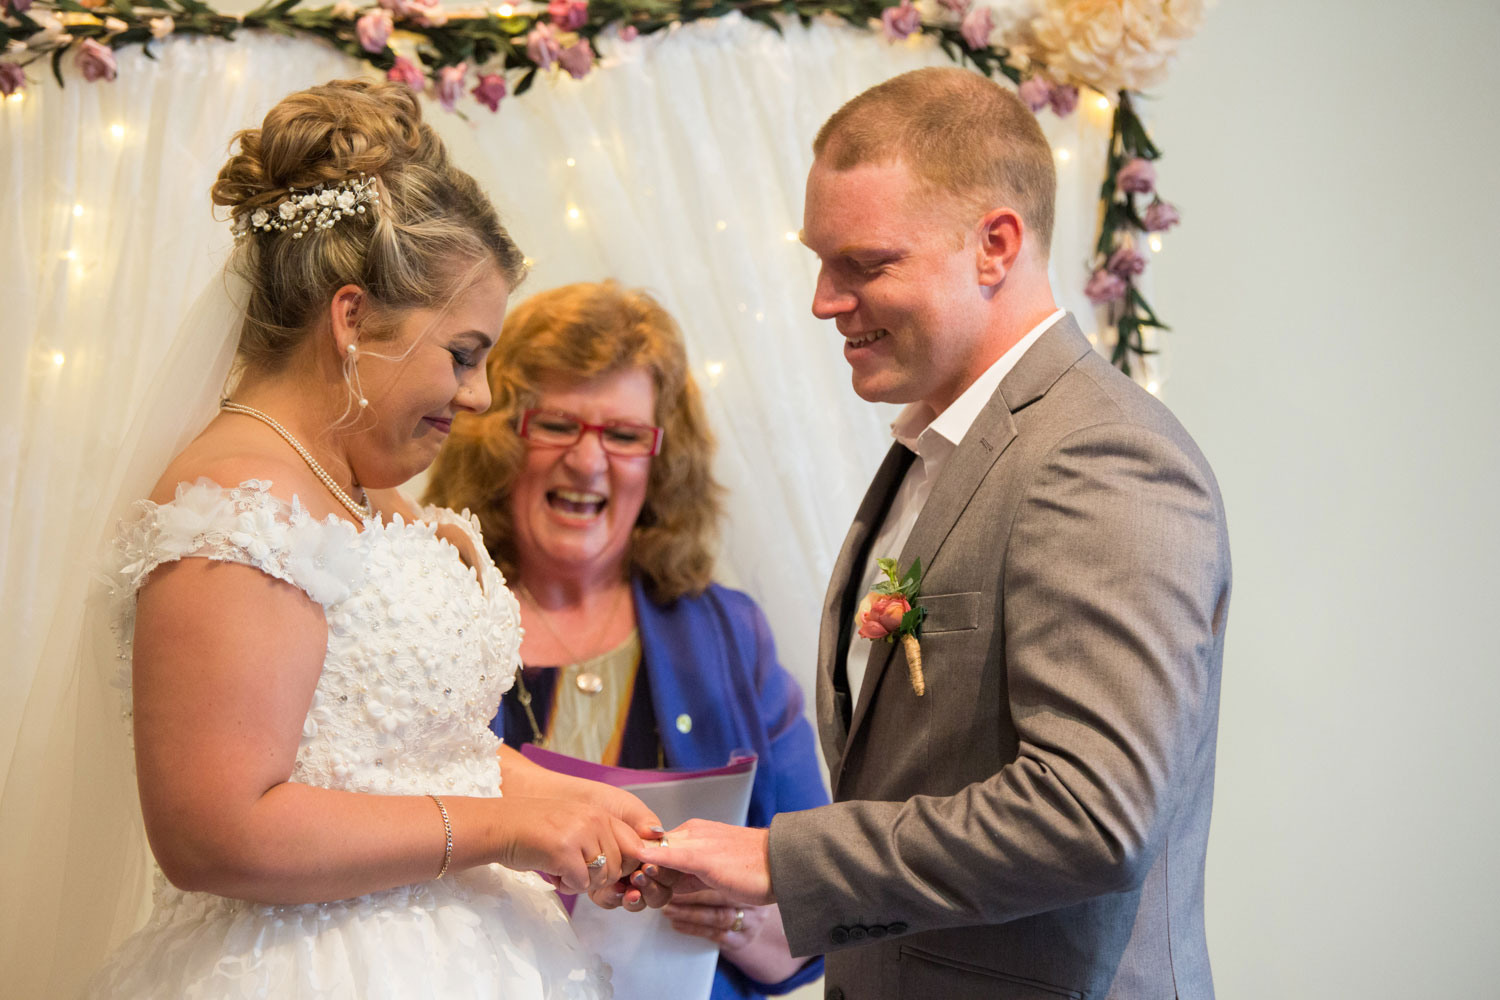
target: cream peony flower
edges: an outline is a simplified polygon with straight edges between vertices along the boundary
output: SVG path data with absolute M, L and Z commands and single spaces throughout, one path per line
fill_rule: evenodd
M 1041 12 L 1033 19 L 1030 27 L 1039 51 L 1035 54 L 1056 76 L 1091 86 L 1106 93 L 1122 90 L 1140 90 L 1160 82 L 1179 43 L 1196 32 L 1202 21 L 1206 0 L 1043 0 Z

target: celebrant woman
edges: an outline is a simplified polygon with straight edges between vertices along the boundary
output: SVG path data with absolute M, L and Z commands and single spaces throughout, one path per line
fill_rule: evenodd
M 93 982 L 93 995 L 111 997 L 587 998 L 608 996 L 607 972 L 581 948 L 541 871 L 573 890 L 605 887 L 626 873 L 657 819 L 631 795 L 601 785 L 556 777 L 503 750 L 486 725 L 517 666 L 517 608 L 470 520 L 437 508 L 416 509 L 391 488 L 428 466 L 458 413 L 485 411 L 490 401 L 483 368 L 523 260 L 474 180 L 451 165 L 407 86 L 344 81 L 292 95 L 271 110 L 260 129 L 245 130 L 212 191 L 238 236 L 234 266 L 248 287 L 237 358 L 240 374 L 222 411 L 171 465 L 120 532 L 115 575 L 142 810 L 160 875 L 151 922 L 122 946 Z
M 485 414 L 459 418 L 432 471 L 427 500 L 477 514 L 492 555 L 517 591 L 525 626 L 522 675 L 504 700 L 493 726 L 513 747 L 532 742 L 591 761 L 637 768 L 718 766 L 743 747 L 760 757 L 746 823 L 764 827 L 777 812 L 809 808 L 827 803 L 799 687 L 777 661 L 767 621 L 750 597 L 711 582 L 712 548 L 720 514 L 719 489 L 711 474 L 713 444 L 676 322 L 649 295 L 608 282 L 575 284 L 536 294 L 512 311 L 487 367 L 494 402 Z M 740 907 L 706 893 L 678 897 L 664 910 L 679 931 L 712 939 L 722 951 L 712 997 L 751 997 L 787 991 L 821 974 L 821 961 L 791 958 L 775 907 Z

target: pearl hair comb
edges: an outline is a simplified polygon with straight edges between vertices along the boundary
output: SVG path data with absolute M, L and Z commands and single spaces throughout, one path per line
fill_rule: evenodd
M 365 213 L 367 204 L 372 207 L 380 200 L 374 177 L 362 176 L 334 184 L 320 184 L 302 194 L 294 190 L 270 212 L 262 207 L 235 217 L 232 230 L 236 241 L 254 231 L 291 231 L 294 239 L 299 239 L 312 229 L 331 229 L 335 223 L 346 216 Z

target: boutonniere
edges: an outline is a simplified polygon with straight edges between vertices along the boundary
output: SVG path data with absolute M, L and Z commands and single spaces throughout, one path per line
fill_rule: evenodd
M 859 637 L 892 642 L 899 638 L 905 652 L 911 681 L 915 694 L 920 697 L 925 694 L 925 682 L 917 633 L 927 612 L 925 607 L 911 603 L 918 597 L 922 573 L 919 557 L 903 575 L 895 559 L 881 558 L 876 563 L 887 579 L 878 582 L 864 598 L 856 615 Z

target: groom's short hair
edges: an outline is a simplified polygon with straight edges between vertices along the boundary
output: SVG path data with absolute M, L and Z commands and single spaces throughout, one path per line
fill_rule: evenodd
M 982 213 L 1003 205 L 1019 212 L 1044 260 L 1050 247 L 1057 181 L 1052 151 L 1034 114 L 1011 91 L 985 77 L 964 69 L 932 67 L 905 73 L 866 90 L 843 105 L 820 129 L 813 143 L 814 157 L 835 170 L 900 161 L 930 187 L 957 196 L 965 210 Z

